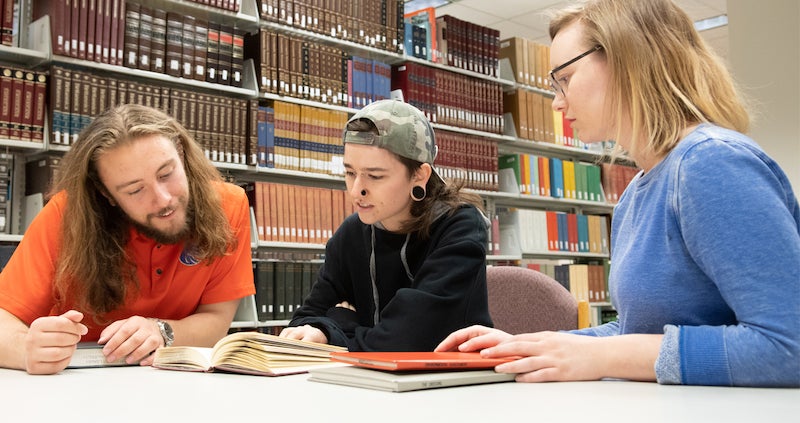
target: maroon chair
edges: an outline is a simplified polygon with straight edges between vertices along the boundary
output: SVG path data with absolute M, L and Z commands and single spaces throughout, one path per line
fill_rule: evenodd
M 572 294 L 554 279 L 540 272 L 528 268 L 513 266 L 487 266 L 487 277 L 489 311 L 494 323 L 494 327 L 512 334 L 527 333 L 548 330 L 552 331 L 577 329 L 579 325 L 579 308 L 584 309 L 588 316 L 588 303 L 583 302 L 580 307 Z M 581 323 L 587 320 L 581 318 Z

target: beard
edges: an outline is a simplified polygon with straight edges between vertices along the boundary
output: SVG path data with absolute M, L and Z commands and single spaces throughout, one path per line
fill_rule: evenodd
M 188 239 L 191 232 L 191 224 L 194 220 L 194 214 L 193 207 L 189 206 L 184 198 L 179 201 L 186 211 L 186 216 L 184 222 L 182 222 L 180 228 L 173 232 L 167 232 L 146 224 L 128 219 L 132 226 L 143 235 L 154 240 L 158 243 L 167 245 L 172 244 L 177 244 Z M 164 212 L 160 210 L 159 214 Z

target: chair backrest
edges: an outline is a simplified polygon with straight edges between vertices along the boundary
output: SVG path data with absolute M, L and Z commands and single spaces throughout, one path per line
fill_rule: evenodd
M 511 334 L 527 333 L 548 330 L 570 330 L 579 328 L 578 311 L 578 303 L 572 294 L 554 279 L 536 270 L 515 266 L 488 266 L 487 271 L 487 278 L 489 309 L 495 327 Z

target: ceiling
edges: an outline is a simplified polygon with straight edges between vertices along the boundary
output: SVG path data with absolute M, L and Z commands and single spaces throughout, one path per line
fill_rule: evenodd
M 450 15 L 469 22 L 499 30 L 501 39 L 513 37 L 521 37 L 544 44 L 549 45 L 548 22 L 545 11 L 552 8 L 556 8 L 573 2 L 562 0 L 450 0 L 454 2 L 436 9 L 436 16 Z M 727 0 L 674 0 L 694 21 L 719 16 L 727 13 Z M 727 59 L 728 49 L 728 25 L 701 32 L 706 41 L 723 59 Z

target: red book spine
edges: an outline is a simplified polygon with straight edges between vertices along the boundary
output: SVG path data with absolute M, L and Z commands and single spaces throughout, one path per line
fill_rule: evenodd
M 35 75 L 34 90 L 34 110 L 32 124 L 32 141 L 43 142 L 44 138 L 44 120 L 46 107 L 47 76 L 43 73 L 38 73 Z
M 24 72 L 21 70 L 14 70 L 12 79 L 11 102 L 10 131 L 9 138 L 15 140 L 21 139 L 21 134 L 20 127 L 22 123 L 22 114 L 24 94 Z
M 23 89 L 24 95 L 22 106 L 22 117 L 20 125 L 20 129 L 21 139 L 29 141 L 32 140 L 32 131 L 34 108 L 34 85 L 35 75 L 33 71 L 25 72 Z
M 0 105 L 0 139 L 8 139 L 10 135 L 12 92 L 12 86 L 13 70 L 8 68 L 3 68 L 0 77 L 0 99 L 2 102 Z

